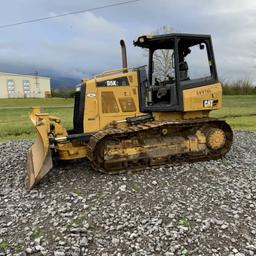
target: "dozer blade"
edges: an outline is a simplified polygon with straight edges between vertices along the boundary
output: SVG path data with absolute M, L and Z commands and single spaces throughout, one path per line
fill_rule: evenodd
M 41 120 L 38 122 L 35 118 L 36 116 L 32 114 L 37 114 L 32 112 L 30 116 L 32 122 L 35 126 L 37 134 L 36 140 L 35 141 L 31 148 L 29 149 L 27 157 L 27 170 L 26 185 L 28 189 L 28 190 L 32 189 L 34 185 L 38 183 L 51 169 L 53 165 L 52 162 L 51 149 L 49 148 L 48 129 L 48 124 L 44 121 L 46 120 Z

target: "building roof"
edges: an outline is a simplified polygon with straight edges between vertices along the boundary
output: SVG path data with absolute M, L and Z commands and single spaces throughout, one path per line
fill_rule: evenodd
M 50 77 L 35 75 L 37 74 L 20 74 L 16 73 L 4 72 L 0 72 L 0 76 L 16 76 L 23 77 L 36 78 L 34 77 L 45 79 L 51 79 Z

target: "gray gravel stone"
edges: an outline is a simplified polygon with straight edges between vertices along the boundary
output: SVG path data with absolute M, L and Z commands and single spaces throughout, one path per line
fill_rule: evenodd
M 26 253 L 31 254 L 33 253 L 33 249 L 32 248 L 28 248 L 24 251 L 26 251 Z
M 119 188 L 119 190 L 124 191 L 126 191 L 126 185 L 121 185 Z
M 54 254 L 54 256 L 65 256 L 65 253 L 60 251 L 55 251 Z
M 80 242 L 80 246 L 86 247 L 87 245 L 88 247 L 88 239 L 85 237 L 83 237 Z
M 235 132 L 235 141 L 230 153 L 224 158 L 220 160 L 196 163 L 176 163 L 165 166 L 150 168 L 140 172 L 110 176 L 101 174 L 92 170 L 88 161 L 83 160 L 64 163 L 57 163 L 52 171 L 31 191 L 27 192 L 24 185 L 27 150 L 32 143 L 28 141 L 15 141 L 0 144 L 0 255 L 101 255 L 116 255 L 120 256 L 131 255 L 164 255 L 168 256 L 177 255 L 216 255 L 223 256 L 230 255 L 239 256 L 256 254 L 256 220 L 255 216 L 256 184 L 256 133 L 244 132 Z

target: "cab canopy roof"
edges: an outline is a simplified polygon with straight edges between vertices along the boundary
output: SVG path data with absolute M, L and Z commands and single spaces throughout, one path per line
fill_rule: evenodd
M 174 40 L 175 38 L 186 39 L 187 43 L 191 46 L 197 44 L 201 41 L 202 42 L 207 39 L 211 39 L 210 35 L 193 34 L 177 33 L 169 33 L 171 34 L 153 35 L 144 35 L 140 36 L 135 40 L 133 41 L 134 45 L 140 47 L 144 48 L 161 49 L 174 49 Z

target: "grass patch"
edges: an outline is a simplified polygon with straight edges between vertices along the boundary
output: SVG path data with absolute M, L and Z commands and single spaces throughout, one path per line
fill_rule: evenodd
M 189 254 L 188 255 L 188 250 L 185 248 L 184 248 L 181 253 L 182 256 L 188 256 Z
M 56 116 L 60 117 L 65 128 L 69 129 L 73 126 L 72 122 L 73 118 L 73 99 L 59 99 L 52 98 L 50 99 L 0 99 L 0 141 L 2 142 L 10 140 L 27 139 L 34 140 L 35 136 L 35 130 L 29 119 L 29 114 L 31 110 L 31 107 L 35 105 L 42 106 L 42 111 L 50 114 Z M 10 104 L 7 107 L 7 102 Z
M 180 226 L 189 227 L 190 225 L 190 223 L 187 217 L 182 217 L 179 221 L 178 223 Z
M 8 242 L 6 241 L 4 241 L 0 243 L 0 251 L 5 252 L 6 252 L 9 246 Z
M 220 118 L 225 117 L 236 115 L 242 116 L 246 116 L 254 114 L 256 115 L 256 95 L 237 95 L 235 96 L 224 96 L 223 99 L 223 106 L 220 110 L 214 111 L 211 112 L 211 116 L 214 117 Z
M 44 235 L 44 234 L 43 230 L 39 228 L 35 228 L 32 232 L 31 237 L 34 241 L 35 239 L 40 237 Z
M 243 130 L 250 131 L 256 131 L 256 95 L 236 95 L 234 96 L 224 96 L 223 99 L 223 105 L 222 109 L 216 111 L 212 111 L 210 115 L 210 116 L 218 118 L 225 118 L 225 119 L 233 129 Z
M 24 248 L 24 245 L 22 244 L 17 244 L 15 247 L 15 252 L 18 253 L 19 253 L 23 252 Z
M 131 185 L 131 187 L 134 191 L 139 192 L 141 189 L 142 188 L 140 184 L 136 183 L 135 183 Z
M 256 115 L 254 116 L 245 116 L 232 118 L 228 118 L 226 119 L 227 123 L 229 123 L 233 129 L 241 130 L 252 131 L 256 131 Z
M 65 98 L 43 98 L 41 99 L 0 99 L 0 109 L 3 108 L 14 108 L 12 107 L 19 108 L 30 108 L 33 106 L 40 106 L 49 107 L 56 106 L 69 107 L 73 107 L 73 98 L 63 99 Z
M 35 136 L 35 132 L 34 128 L 30 122 L 28 115 L 32 106 L 43 106 L 42 111 L 58 117 L 62 120 L 63 125 L 67 130 L 73 127 L 73 99 L 53 98 L 47 99 L 0 99 L 0 142 L 11 140 L 24 139 L 34 140 Z M 241 96 L 237 95 L 223 96 L 223 108 L 220 110 L 212 111 L 210 116 L 218 118 L 222 118 L 225 117 L 228 123 L 235 129 L 244 130 L 256 131 L 256 95 L 245 95 Z M 240 117 L 229 117 L 234 115 Z

